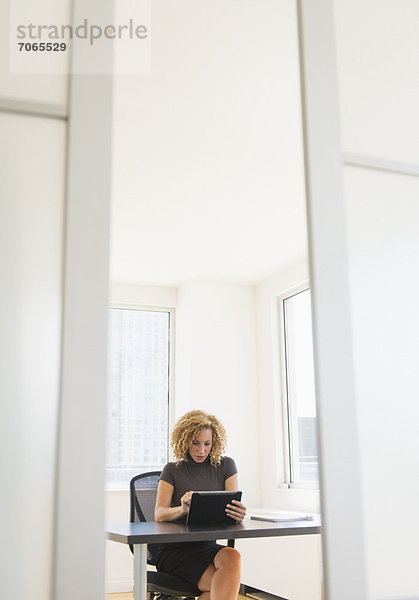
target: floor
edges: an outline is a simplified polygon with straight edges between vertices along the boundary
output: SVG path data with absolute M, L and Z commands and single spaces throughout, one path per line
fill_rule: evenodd
M 127 593 L 107 594 L 105 596 L 105 600 L 133 600 L 133 593 L 131 592 L 132 593 Z M 238 600 L 250 600 L 244 596 L 238 595 Z

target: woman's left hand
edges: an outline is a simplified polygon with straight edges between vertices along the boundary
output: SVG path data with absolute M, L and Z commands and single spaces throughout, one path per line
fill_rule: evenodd
M 227 504 L 226 510 L 226 514 L 232 518 L 238 523 L 242 522 L 246 514 L 246 509 L 245 505 L 240 502 L 236 500 L 232 500 L 232 504 Z

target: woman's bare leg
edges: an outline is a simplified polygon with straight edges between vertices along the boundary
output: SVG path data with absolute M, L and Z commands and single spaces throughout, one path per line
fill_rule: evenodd
M 204 592 L 200 597 L 203 600 L 237 600 L 240 583 L 240 554 L 234 549 L 229 547 L 225 547 L 216 554 L 214 561 L 206 570 L 201 577 L 198 583 L 198 588 Z

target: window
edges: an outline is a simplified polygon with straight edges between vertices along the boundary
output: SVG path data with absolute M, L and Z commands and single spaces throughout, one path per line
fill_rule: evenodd
M 288 481 L 293 486 L 318 484 L 318 464 L 315 393 L 311 307 L 311 294 L 308 288 L 281 299 L 280 308 L 283 336 L 283 386 L 285 402 L 286 446 Z
M 108 489 L 127 488 L 130 480 L 133 476 L 142 472 L 161 469 L 168 460 L 168 438 L 170 371 L 170 311 L 143 310 L 120 308 L 110 308 L 109 328 L 107 430 L 107 453 L 106 480 Z

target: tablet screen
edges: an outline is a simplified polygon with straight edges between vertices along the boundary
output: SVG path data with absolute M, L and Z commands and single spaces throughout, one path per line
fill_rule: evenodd
M 226 504 L 231 504 L 232 499 L 241 501 L 242 491 L 202 491 L 193 493 L 189 510 L 186 522 L 188 524 L 209 524 L 226 523 L 233 524 L 237 522 L 225 513 Z

